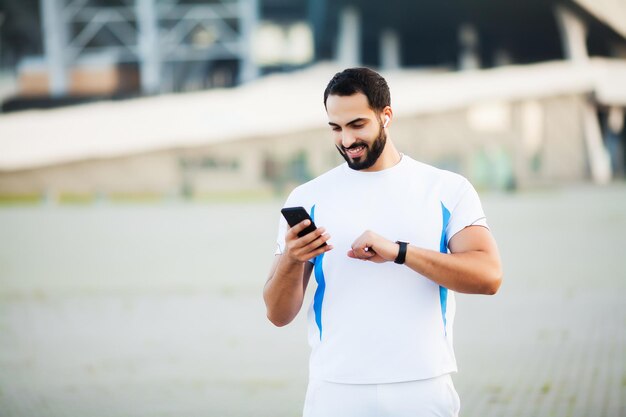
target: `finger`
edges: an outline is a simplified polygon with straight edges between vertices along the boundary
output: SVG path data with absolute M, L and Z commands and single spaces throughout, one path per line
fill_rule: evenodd
M 312 250 L 316 248 L 324 242 L 328 240 L 329 236 L 325 238 L 326 239 L 318 242 L 320 243 L 316 243 L 319 239 L 323 239 L 322 236 L 325 236 L 325 228 L 319 228 L 299 238 L 298 246 L 307 247 Z
M 362 261 L 368 261 L 368 259 L 363 258 L 359 258 L 356 253 L 355 254 L 353 250 L 349 250 L 347 253 L 347 256 L 353 259 L 354 259 Z
M 323 227 L 302 237 L 292 242 L 291 246 L 294 251 L 300 254 L 308 255 L 317 249 L 322 246 L 330 239 L 330 235 L 324 232 Z M 324 233 L 322 235 L 318 236 L 320 233 Z
M 330 235 L 326 233 L 325 233 L 313 240 L 304 247 L 305 250 L 312 251 L 318 248 L 328 241 L 330 239 Z M 307 237 L 309 236 L 308 234 Z
M 288 233 L 290 240 L 299 240 L 296 246 L 304 246 L 316 239 L 325 232 L 325 228 L 318 228 L 311 232 L 301 237 L 297 235 L 308 226 L 300 227 L 306 222 L 310 221 L 306 220 L 291 228 Z
M 310 225 L 310 219 L 306 219 L 301 222 L 289 228 L 288 233 L 289 233 L 295 236 L 300 232 Z
M 327 252 L 333 249 L 333 246 L 331 245 L 328 245 L 320 247 L 319 248 L 314 251 L 313 252 L 313 256 L 311 257 L 315 257 Z
M 361 259 L 361 253 L 358 249 L 353 247 L 353 248 L 348 252 L 352 254 L 352 258 L 353 257 L 357 259 Z
M 366 250 L 367 248 L 368 247 L 356 248 L 353 247 L 352 249 L 356 256 L 361 259 L 368 259 L 375 255 L 374 251 L 370 249 L 371 250 Z
M 298 255 L 297 255 L 299 259 L 307 260 L 307 261 L 333 249 L 334 247 L 331 245 L 323 245 L 325 246 L 321 246 L 314 248 L 315 249 L 309 251 L 309 250 L 302 249 L 298 251 Z

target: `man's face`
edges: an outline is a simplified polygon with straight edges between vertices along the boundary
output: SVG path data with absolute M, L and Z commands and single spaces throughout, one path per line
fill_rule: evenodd
M 383 151 L 386 143 L 386 135 L 379 115 L 369 107 L 367 97 L 360 92 L 349 96 L 328 95 L 326 105 L 329 122 L 337 149 L 352 169 L 366 171 L 375 169 L 375 165 Z

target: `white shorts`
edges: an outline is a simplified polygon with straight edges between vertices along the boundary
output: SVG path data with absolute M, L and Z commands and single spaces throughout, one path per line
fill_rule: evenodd
M 303 417 L 409 417 L 457 417 L 460 409 L 460 401 L 449 373 L 435 378 L 398 383 L 376 384 L 346 384 L 334 383 L 318 380 L 310 380 L 306 395 Z

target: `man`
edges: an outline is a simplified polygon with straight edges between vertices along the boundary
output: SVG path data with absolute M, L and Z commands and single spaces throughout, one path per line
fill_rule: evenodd
M 459 175 L 420 163 L 398 152 L 387 132 L 393 117 L 387 83 L 378 73 L 365 68 L 351 68 L 335 75 L 324 92 L 324 103 L 335 144 L 346 163 L 295 189 L 284 206 L 304 206 L 319 229 L 302 237 L 297 234 L 310 223 L 306 220 L 291 228 L 281 219 L 278 236 L 278 249 L 264 292 L 268 318 L 277 326 L 289 324 L 300 311 L 310 275 L 314 271 L 317 287 L 309 312 L 310 378 L 304 408 L 304 417 L 431 416 L 458 416 L 460 403 L 449 374 L 457 370 L 452 344 L 452 326 L 455 310 L 453 292 L 495 294 L 501 283 L 502 272 L 497 246 L 488 228 L 478 196 L 468 181 Z

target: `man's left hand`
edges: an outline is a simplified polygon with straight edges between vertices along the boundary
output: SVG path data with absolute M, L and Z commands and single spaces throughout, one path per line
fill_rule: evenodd
M 371 261 L 377 263 L 382 263 L 396 260 L 399 249 L 399 245 L 371 231 L 366 231 L 355 240 L 347 254 L 351 258 Z

